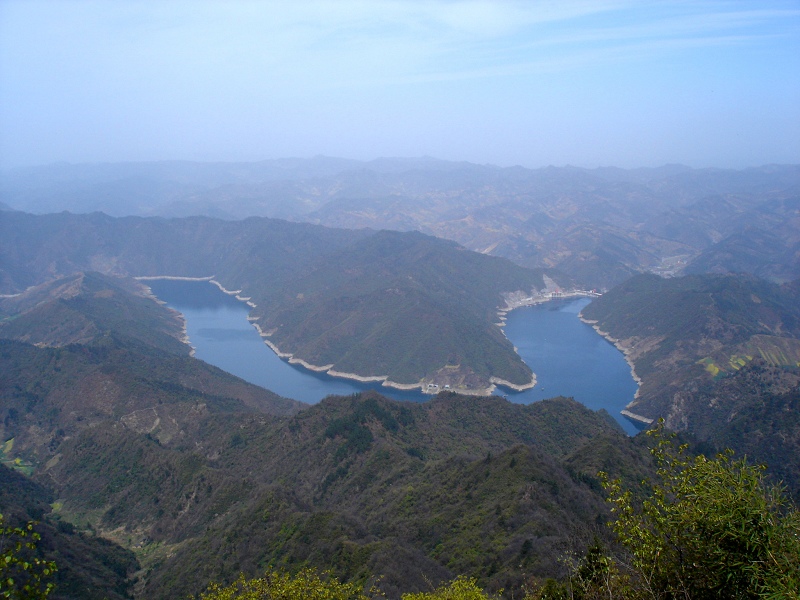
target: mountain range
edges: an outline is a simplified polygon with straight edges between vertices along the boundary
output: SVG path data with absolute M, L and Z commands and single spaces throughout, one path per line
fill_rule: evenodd
M 641 385 L 628 413 L 646 423 L 662 418 L 693 451 L 710 455 L 727 448 L 767 466 L 767 476 L 800 495 L 800 170 L 797 166 L 772 166 L 736 171 L 668 166 L 656 169 L 503 168 L 423 159 L 380 159 L 369 163 L 319 157 L 242 164 L 154 163 L 115 165 L 59 165 L 1 173 L 0 180 L 0 514 L 13 526 L 39 520 L 41 556 L 58 562 L 56 600 L 190 597 L 214 581 L 225 583 L 268 567 L 326 569 L 342 581 L 379 585 L 389 598 L 435 586 L 460 574 L 476 578 L 483 589 L 518 598 L 527 584 L 566 576 L 567 565 L 594 543 L 616 550 L 598 471 L 622 477 L 634 497 L 654 470 L 646 436 L 627 437 L 610 416 L 561 397 L 523 406 L 484 393 L 495 386 L 526 387 L 534 376 L 496 323 L 514 298 L 543 299 L 568 287 L 607 288 L 582 310 L 581 317 L 622 351 Z M 250 318 L 275 351 L 312 368 L 404 386 L 454 388 L 420 404 L 392 401 L 374 392 L 325 399 L 312 407 L 245 382 L 192 356 L 181 317 L 151 295 L 147 278 L 166 276 L 210 280 L 251 307 Z
M 611 517 L 596 475 L 600 469 L 635 484 L 652 471 L 644 438 L 625 436 L 608 414 L 591 412 L 570 399 L 558 398 L 522 407 L 498 398 L 442 393 L 425 404 L 394 402 L 374 393 L 328 398 L 312 407 L 276 396 L 190 357 L 176 314 L 147 297 L 137 281 L 90 272 L 73 274 L 0 300 L 0 377 L 9 384 L 1 390 L 3 479 L 14 492 L 0 496 L 0 511 L 21 520 L 32 516 L 44 522 L 46 556 L 59 559 L 61 598 L 81 598 L 80 586 L 90 586 L 99 597 L 171 598 L 200 592 L 209 581 L 229 581 L 241 571 L 256 573 L 266 563 L 292 570 L 303 564 L 332 570 L 343 581 L 379 582 L 390 598 L 466 573 L 491 590 L 520 590 L 527 579 L 564 576 L 558 556 L 581 551 L 594 537 L 612 544 L 605 522 Z M 643 380 L 637 411 L 656 410 L 659 401 L 682 398 L 667 418 L 701 438 L 710 452 L 724 443 L 772 465 L 769 472 L 797 490 L 800 451 L 797 357 L 788 354 L 797 344 L 796 284 L 778 286 L 751 276 L 709 275 L 664 279 L 651 275 L 632 279 L 583 309 L 602 331 L 631 334 L 619 340 Z M 72 545 L 86 550 L 79 558 L 67 551 Z M 7 466 L 34 477 L 29 484 Z M 659 394 L 674 379 L 681 383 Z
M 0 201 L 17 210 L 39 213 L 63 211 L 84 212 L 102 211 L 115 216 L 132 215 L 178 217 L 201 215 L 230 219 L 263 216 L 340 227 L 416 231 L 456 241 L 471 250 L 508 258 L 525 267 L 558 269 L 587 288 L 610 287 L 641 271 L 662 273 L 744 271 L 783 282 L 799 277 L 800 247 L 798 207 L 800 200 L 800 167 L 775 165 L 739 170 L 693 169 L 675 164 L 653 169 L 507 168 L 431 159 L 380 159 L 364 162 L 318 156 L 312 159 L 286 159 L 248 163 L 203 163 L 175 162 L 77 165 L 59 164 L 0 173 Z
M 372 393 L 327 398 L 312 408 L 278 397 L 188 356 L 172 311 L 154 302 L 147 306 L 135 282 L 87 272 L 3 301 L 3 309 L 14 314 L 0 324 L 0 399 L 3 440 L 0 474 L 15 493 L 0 495 L 0 512 L 42 520 L 48 532 L 44 555 L 59 558 L 58 598 L 117 597 L 175 598 L 201 591 L 210 580 L 225 581 L 269 563 L 291 569 L 303 564 L 333 569 L 337 576 L 352 581 L 378 581 L 391 598 L 468 571 L 493 588 L 519 589 L 527 576 L 557 576 L 559 553 L 610 533 L 599 525 L 609 517 L 595 473 L 599 467 L 637 479 L 649 469 L 644 446 L 624 435 L 608 414 L 592 412 L 572 400 L 560 398 L 523 407 L 502 399 L 443 393 L 426 404 L 395 402 Z M 63 550 L 78 541 L 92 550 L 79 558 Z M 81 596 L 80 586 L 90 586 L 96 596 Z M 32 476 L 29 484 L 7 466 Z M 116 570 L 100 584 L 103 568 Z

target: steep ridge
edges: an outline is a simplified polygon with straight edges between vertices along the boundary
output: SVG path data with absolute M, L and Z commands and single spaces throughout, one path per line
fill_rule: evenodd
M 231 580 L 240 571 L 255 573 L 265 562 L 290 568 L 303 563 L 333 570 L 344 579 L 361 581 L 379 577 L 386 592 L 426 588 L 426 578 L 437 582 L 461 572 L 475 575 L 492 587 L 520 587 L 523 572 L 544 575 L 558 573 L 557 555 L 574 540 L 584 544 L 594 533 L 607 537 L 608 531 L 595 525 L 608 517 L 594 473 L 583 473 L 578 462 L 569 468 L 561 461 L 587 444 L 630 444 L 606 419 L 569 400 L 545 401 L 546 412 L 493 399 L 445 395 L 425 405 L 402 404 L 371 393 L 345 398 L 330 398 L 285 422 L 244 415 L 207 420 L 193 447 L 160 445 L 146 436 L 108 424 L 89 428 L 62 446 L 62 459 L 41 475 L 59 483 L 64 512 L 79 520 L 96 514 L 96 526 L 112 535 L 123 530 L 130 543 L 147 545 L 160 559 L 139 584 L 142 596 L 152 598 L 178 597 L 201 590 L 208 580 Z M 563 422 L 555 426 L 544 414 L 557 411 Z

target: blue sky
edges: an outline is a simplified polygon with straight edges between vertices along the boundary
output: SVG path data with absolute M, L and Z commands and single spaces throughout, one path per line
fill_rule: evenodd
M 363 159 L 385 156 L 427 156 L 501 165 L 655 166 L 667 163 L 738 168 L 773 163 L 800 163 L 800 1 L 508 1 L 315 1 L 271 2 L 0 0 L 0 168 L 55 162 L 105 162 L 171 159 L 241 161 L 321 154 Z

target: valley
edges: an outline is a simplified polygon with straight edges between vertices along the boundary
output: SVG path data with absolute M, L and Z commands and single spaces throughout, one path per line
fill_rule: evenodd
M 426 578 L 444 579 L 463 569 L 483 570 L 488 581 L 519 582 L 518 558 L 492 548 L 525 547 L 525 561 L 544 574 L 555 570 L 554 551 L 576 527 L 592 531 L 592 521 L 605 512 L 600 494 L 578 473 L 582 459 L 575 459 L 568 469 L 563 461 L 582 446 L 628 439 L 608 418 L 565 398 L 523 406 L 500 399 L 441 394 L 426 404 L 393 402 L 371 392 L 326 399 L 311 408 L 283 399 L 189 357 L 185 344 L 172 344 L 182 333 L 167 309 L 150 301 L 151 317 L 138 323 L 134 336 L 125 334 L 126 318 L 141 305 L 141 297 L 109 276 L 88 273 L 54 287 L 62 296 L 37 306 L 41 331 L 26 342 L 4 338 L 0 355 L 4 438 L 11 439 L 0 475 L 13 477 L 7 466 L 24 462 L 45 496 L 57 498 L 37 513 L 57 530 L 78 523 L 89 540 L 102 537 L 135 552 L 135 587 L 129 589 L 139 597 L 158 598 L 181 596 L 201 590 L 210 579 L 225 579 L 264 561 L 288 567 L 301 562 L 336 568 L 340 576 L 361 580 L 381 574 L 386 591 L 423 587 Z M 468 527 L 463 535 L 450 526 L 446 513 L 491 516 L 494 543 L 481 548 L 478 562 L 464 562 L 463 549 L 479 542 Z M 48 313 L 60 314 L 61 332 L 96 331 L 64 345 L 29 343 L 50 335 Z M 20 495 L 4 499 L 3 513 L 24 514 L 33 509 Z M 63 576 L 87 580 L 70 558 L 59 554 Z M 125 581 L 115 578 L 107 583 L 125 589 Z M 214 565 L 211 570 L 196 572 L 196 564 Z M 20 328 L 24 313 L 10 323 Z M 548 518 L 533 517 L 546 508 Z
M 0 0 L 0 600 L 800 600 L 800 1 L 393 0 L 221 1 Z
M 373 390 L 393 399 L 421 402 L 448 388 L 429 383 L 424 390 L 399 390 L 380 381 L 361 382 L 319 370 L 310 370 L 296 361 L 280 359 L 278 355 L 263 346 L 260 337 L 248 321 L 246 304 L 219 293 L 207 282 L 156 280 L 148 282 L 156 295 L 185 316 L 189 341 L 195 351 L 193 355 L 256 384 L 286 396 L 314 404 L 328 394 L 345 395 Z M 493 390 L 494 394 L 503 396 L 516 403 L 526 404 L 551 397 L 555 394 L 570 396 L 595 410 L 603 408 L 631 435 L 638 431 L 618 413 L 633 398 L 636 386 L 621 355 L 577 320 L 577 311 L 585 301 L 556 298 L 543 305 L 540 298 L 536 308 L 510 313 L 503 329 L 519 355 L 535 372 L 538 386 L 527 390 L 514 390 L 504 386 Z
M 559 397 L 567 387 L 528 388 L 536 379 L 525 345 L 510 334 L 524 311 L 546 311 L 565 298 L 585 298 L 568 317 L 617 357 L 626 379 L 630 370 L 640 387 L 626 411 L 644 425 L 661 419 L 697 452 L 711 455 L 727 447 L 767 466 L 767 477 L 800 494 L 800 347 L 797 168 L 773 167 L 733 172 L 669 167 L 654 170 L 504 169 L 430 161 L 362 163 L 321 159 L 204 168 L 192 163 L 135 166 L 143 180 L 174 181 L 169 202 L 154 191 L 147 207 L 130 204 L 121 183 L 133 165 L 42 168 L 36 179 L 2 176 L 3 205 L 42 213 L 0 210 L 0 480 L 0 512 L 16 522 L 41 520 L 45 553 L 59 561 L 57 598 L 175 598 L 199 594 L 211 581 L 230 582 L 241 572 L 254 576 L 269 565 L 293 572 L 307 565 L 360 585 L 378 582 L 390 599 L 468 574 L 484 589 L 511 597 L 531 583 L 568 577 L 563 557 L 581 555 L 594 539 L 616 552 L 599 470 L 633 486 L 655 472 L 646 435 L 628 436 L 596 400 L 608 366 L 577 347 L 555 346 L 569 368 L 588 372 L 588 400 Z M 156 301 L 160 282 L 197 285 L 185 296 L 198 307 L 229 300 L 250 313 L 241 324 L 262 351 L 265 343 L 313 377 L 345 376 L 366 384 L 307 402 L 247 381 L 200 360 L 186 342 L 190 330 L 175 311 Z M 80 171 L 80 206 L 119 213 L 47 213 L 60 194 L 67 199 Z M 402 394 L 426 394 L 424 403 L 393 400 L 381 394 L 390 382 Z M 92 191 L 97 181 L 120 192 L 116 199 Z M 208 335 L 238 337 L 239 333 L 207 324 Z M 519 405 L 514 398 L 534 393 L 537 401 Z M 218 216 L 169 215 L 178 209 Z M 499 385 L 509 398 L 487 396 Z M 623 357 L 585 324 L 616 345 Z

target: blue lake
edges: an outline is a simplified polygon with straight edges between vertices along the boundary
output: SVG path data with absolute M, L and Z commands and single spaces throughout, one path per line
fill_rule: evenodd
M 615 347 L 578 319 L 578 314 L 589 299 L 546 303 L 538 306 L 516 309 L 508 314 L 505 332 L 523 359 L 537 375 L 537 386 L 521 393 L 498 388 L 496 393 L 507 397 L 509 401 L 526 404 L 555 396 L 571 396 L 594 410 L 605 408 L 630 435 L 638 431 L 635 424 L 618 413 L 633 399 L 637 387 L 625 358 Z M 372 389 L 394 399 L 422 402 L 431 397 L 418 392 L 408 392 L 382 386 L 378 383 L 361 383 L 307 370 L 278 357 L 264 342 L 247 318 L 250 308 L 207 281 L 154 280 L 146 282 L 156 296 L 185 317 L 188 335 L 196 357 L 244 379 L 281 395 L 314 404 L 327 395 L 345 395 Z
M 508 313 L 504 331 L 525 362 L 536 373 L 537 381 L 536 387 L 523 392 L 506 394 L 510 401 L 526 404 L 555 396 L 571 396 L 593 410 L 606 409 L 629 434 L 634 435 L 641 427 L 619 414 L 633 399 L 638 387 L 632 376 L 630 367 L 621 352 L 592 328 L 577 317 L 580 311 L 590 302 L 589 298 L 568 301 L 555 301 L 531 307 L 518 308 Z

